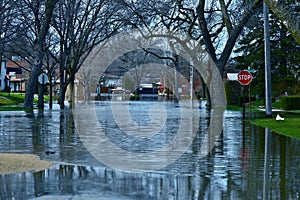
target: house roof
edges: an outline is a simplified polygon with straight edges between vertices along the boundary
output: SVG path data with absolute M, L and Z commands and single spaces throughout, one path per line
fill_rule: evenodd
M 21 61 L 12 61 L 8 60 L 6 63 L 6 67 L 17 68 L 19 68 L 19 66 L 25 67 L 25 62 Z
M 14 72 L 18 75 L 22 75 L 21 76 L 25 77 L 26 73 L 27 70 L 25 70 L 26 62 L 22 61 L 15 61 L 7 60 L 6 65 L 6 74 L 11 74 L 9 73 Z

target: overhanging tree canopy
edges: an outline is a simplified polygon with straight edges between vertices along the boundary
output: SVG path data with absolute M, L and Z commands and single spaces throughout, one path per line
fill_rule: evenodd
M 272 0 L 264 0 L 264 1 L 269 7 L 283 23 L 287 28 L 288 31 L 292 34 L 296 41 L 300 44 L 300 26 L 299 7 L 299 1 L 295 0 L 282 1 Z

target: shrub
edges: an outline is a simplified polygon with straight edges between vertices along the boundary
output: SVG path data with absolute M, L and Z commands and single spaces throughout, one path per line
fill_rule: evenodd
M 139 100 L 139 95 L 135 94 L 131 94 L 130 99 L 131 100 Z
M 300 110 L 300 96 L 285 96 L 281 97 L 281 106 L 284 108 L 282 109 L 289 110 Z

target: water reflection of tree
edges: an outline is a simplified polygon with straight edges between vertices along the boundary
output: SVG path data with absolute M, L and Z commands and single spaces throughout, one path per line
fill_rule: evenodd
M 51 146 L 55 145 L 55 141 L 51 140 L 49 140 L 49 136 L 51 136 L 52 128 L 48 128 L 53 124 L 46 122 L 51 121 L 51 115 L 48 114 L 50 113 L 45 113 L 41 110 L 40 110 L 36 113 L 32 112 L 30 115 L 30 120 L 29 124 L 31 124 L 32 128 L 32 144 L 33 152 L 39 154 L 43 153 L 48 150 Z
M 27 122 L 30 127 L 31 125 L 31 137 L 27 138 L 26 137 L 26 141 L 31 142 L 32 149 L 33 153 L 40 156 L 44 159 L 58 161 L 62 161 L 66 160 L 71 161 L 76 160 L 76 158 L 83 158 L 88 152 L 83 150 L 82 146 L 83 146 L 77 133 L 75 129 L 73 115 L 71 110 L 60 110 L 58 111 L 42 111 L 27 113 Z M 78 148 L 78 150 L 75 149 Z
M 59 116 L 60 120 L 59 127 L 59 149 L 63 151 L 58 152 L 60 153 L 59 157 L 66 160 L 71 161 L 76 160 L 76 154 L 77 154 L 82 151 L 77 151 L 76 146 L 73 145 L 79 142 L 78 134 L 76 133 L 73 115 L 71 110 L 64 110 L 62 111 L 61 111 Z

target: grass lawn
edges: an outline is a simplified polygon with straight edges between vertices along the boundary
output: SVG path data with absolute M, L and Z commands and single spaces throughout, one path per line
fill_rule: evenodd
M 7 94 L 9 93 L 0 93 L 0 106 L 7 106 L 16 105 L 20 104 L 24 102 L 25 94 L 15 93 Z
M 276 121 L 275 118 L 259 119 L 255 119 L 252 123 L 259 126 L 264 127 L 266 127 L 270 129 L 274 132 L 284 135 L 294 138 L 300 139 L 300 118 L 298 117 L 292 117 L 290 118 L 285 118 L 285 120 L 283 121 Z
M 25 94 L 23 93 L 5 93 L 0 92 L 0 111 L 11 111 L 28 110 L 22 106 L 24 102 L 25 96 Z M 45 95 L 44 97 L 44 101 L 48 101 L 49 100 L 49 96 Z M 36 103 L 38 102 L 38 98 L 34 98 L 34 103 Z M 53 100 L 58 99 L 54 97 Z
M 11 93 L 10 95 L 7 93 L 0 93 L 0 111 L 16 111 L 25 110 L 25 109 L 22 105 L 22 104 L 24 101 L 25 94 L 21 94 Z

